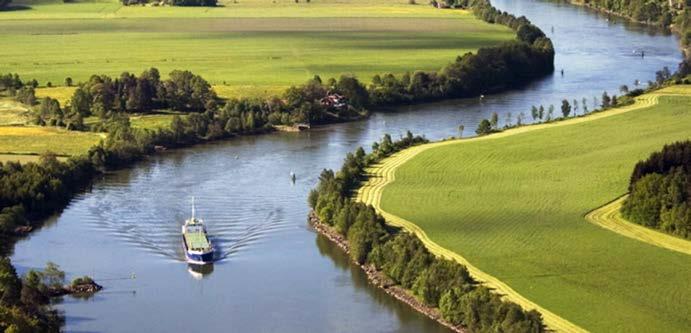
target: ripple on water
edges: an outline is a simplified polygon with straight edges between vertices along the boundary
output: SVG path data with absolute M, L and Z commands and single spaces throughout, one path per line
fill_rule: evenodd
M 83 196 L 77 199 L 80 203 L 77 213 L 79 219 L 86 224 L 89 229 L 99 232 L 104 232 L 129 245 L 165 259 L 180 261 L 185 260 L 181 244 L 180 229 L 184 221 L 191 213 L 184 195 L 174 201 L 184 201 L 179 209 L 171 209 L 171 205 L 161 206 L 159 202 L 166 202 L 166 193 L 157 192 L 155 196 L 132 196 L 131 184 L 116 184 L 110 183 L 105 190 L 93 191 L 90 196 Z M 197 215 L 205 221 L 209 235 L 216 252 L 216 262 L 239 256 L 272 235 L 294 231 L 298 229 L 293 219 L 287 220 L 278 201 L 279 207 L 274 204 L 254 198 L 230 198 L 226 196 L 204 196 L 198 199 Z M 227 204 L 234 201 L 233 205 Z

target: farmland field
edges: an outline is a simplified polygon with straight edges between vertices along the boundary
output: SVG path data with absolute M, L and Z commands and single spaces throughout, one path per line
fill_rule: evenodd
M 175 113 L 165 113 L 142 115 L 130 116 L 130 120 L 132 127 L 136 128 L 149 129 L 155 130 L 161 128 L 170 128 L 171 122 Z
M 86 153 L 90 147 L 98 143 L 102 139 L 102 134 L 87 132 L 79 132 L 50 127 L 12 126 L 0 126 L 0 154 L 6 160 L 14 160 L 12 155 L 38 155 L 50 151 L 60 156 L 70 156 Z
M 5 125 L 17 125 L 24 124 L 28 119 L 29 110 L 28 107 L 18 102 L 13 99 L 8 97 L 3 97 L 5 98 L 0 98 L 0 126 Z
M 94 73 L 118 75 L 123 71 L 138 73 L 150 67 L 158 67 L 164 76 L 173 69 L 188 69 L 201 75 L 214 84 L 225 86 L 227 90 L 252 95 L 271 94 L 293 84 L 299 84 L 317 74 L 325 78 L 351 73 L 368 82 L 374 74 L 395 73 L 418 70 L 437 70 L 461 54 L 514 38 L 514 33 L 508 28 L 479 21 L 469 12 L 458 10 L 438 10 L 426 5 L 408 5 L 405 0 L 387 1 L 332 0 L 295 3 L 291 1 L 250 0 L 237 3 L 230 2 L 219 8 L 123 7 L 115 2 L 79 3 L 70 4 L 54 3 L 30 5 L 31 9 L 0 13 L 0 42 L 3 46 L 3 58 L 0 62 L 0 72 L 17 72 L 25 79 L 35 78 L 42 84 L 62 85 L 67 76 L 76 82 L 85 80 Z
M 691 138 L 691 87 L 685 86 L 662 91 L 660 96 L 644 96 L 641 101 L 658 100 L 659 104 L 647 107 L 633 107 L 620 111 L 612 111 L 559 123 L 519 129 L 493 136 L 449 142 L 420 149 L 409 158 L 385 172 L 391 182 L 381 190 L 380 208 L 386 213 L 414 223 L 434 243 L 457 254 L 482 271 L 501 281 L 522 296 L 578 326 L 590 331 L 648 331 L 685 332 L 691 325 L 691 290 L 687 287 L 691 276 L 691 256 L 626 237 L 586 221 L 585 214 L 625 193 L 634 164 L 667 143 Z M 382 169 L 396 160 L 404 152 L 384 161 Z M 376 204 L 378 199 L 364 198 Z

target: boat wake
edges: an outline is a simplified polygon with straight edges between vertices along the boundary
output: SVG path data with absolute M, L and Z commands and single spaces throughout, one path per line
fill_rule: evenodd
M 173 261 L 186 262 L 181 243 L 180 228 L 188 212 L 186 204 L 180 205 L 180 211 L 159 210 L 145 202 L 134 202 L 130 199 L 118 198 L 131 202 L 114 204 L 111 192 L 108 200 L 90 195 L 89 211 L 81 219 L 98 232 L 106 232 L 134 247 Z M 214 261 L 218 262 L 232 259 L 259 244 L 274 234 L 298 229 L 294 225 L 286 221 L 281 208 L 256 207 L 247 211 L 234 211 L 230 213 L 225 209 L 208 208 L 199 210 L 199 216 L 205 220 L 209 236 L 215 251 Z M 260 211 L 266 212 L 263 218 L 256 218 Z

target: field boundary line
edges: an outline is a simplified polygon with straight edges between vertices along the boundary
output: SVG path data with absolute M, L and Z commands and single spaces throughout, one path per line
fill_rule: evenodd
M 405 149 L 390 156 L 367 169 L 369 179 L 361 185 L 356 194 L 355 200 L 373 206 L 385 219 L 388 224 L 401 227 L 417 236 L 434 255 L 454 260 L 467 267 L 470 274 L 477 280 L 485 284 L 507 299 L 518 304 L 526 309 L 534 309 L 542 313 L 546 327 L 559 332 L 587 332 L 586 330 L 533 302 L 520 294 L 499 279 L 481 270 L 459 254 L 445 248 L 431 240 L 419 226 L 403 218 L 385 211 L 381 206 L 381 197 L 385 186 L 395 181 L 395 172 L 397 168 L 420 153 L 433 148 L 447 145 L 496 139 L 543 129 L 572 125 L 601 119 L 656 105 L 660 95 L 677 95 L 656 92 L 637 97 L 634 104 L 584 116 L 551 123 L 546 123 L 524 126 L 489 135 L 464 139 L 456 139 L 436 142 L 420 145 Z
M 659 247 L 689 255 L 691 255 L 691 241 L 680 238 L 640 225 L 627 221 L 622 215 L 620 210 L 624 201 L 628 195 L 624 195 L 586 214 L 585 217 L 587 221 L 601 227 L 621 235 L 627 237 Z

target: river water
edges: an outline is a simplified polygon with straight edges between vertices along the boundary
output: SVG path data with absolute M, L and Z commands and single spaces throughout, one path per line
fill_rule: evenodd
M 587 99 L 589 109 L 604 90 L 617 94 L 619 85 L 652 80 L 656 71 L 667 65 L 673 70 L 681 58 L 676 38 L 645 27 L 630 25 L 578 7 L 550 2 L 495 0 L 495 6 L 518 15 L 525 15 L 550 35 L 556 46 L 556 73 L 519 91 L 490 96 L 483 100 L 458 100 L 403 108 L 397 112 L 376 113 L 368 120 L 317 128 L 307 133 L 284 133 L 240 138 L 159 154 L 128 169 L 106 174 L 90 190 L 77 196 L 62 213 L 49 220 L 43 228 L 17 244 L 12 259 L 21 272 L 52 261 L 60 264 L 70 278 L 88 273 L 105 286 L 105 290 L 89 300 L 67 297 L 56 306 L 65 312 L 67 332 L 169 332 L 173 331 L 300 332 L 440 332 L 446 329 L 368 285 L 365 274 L 349 263 L 346 256 L 307 226 L 307 195 L 323 168 L 338 168 L 345 154 L 362 145 L 367 147 L 387 132 L 397 137 L 407 130 L 435 139 L 458 135 L 458 125 L 465 125 L 464 135 L 470 135 L 479 121 L 496 111 L 504 123 L 509 112 L 513 123 L 522 111 L 529 118 L 531 104 L 555 104 L 557 111 L 561 99 Z M 190 197 L 196 197 L 198 216 L 205 219 L 221 258 L 212 268 L 200 270 L 183 262 L 179 232 L 182 221 L 190 215 Z M 291 171 L 298 175 L 295 184 L 290 181 Z M 632 53 L 643 49 L 645 57 Z

